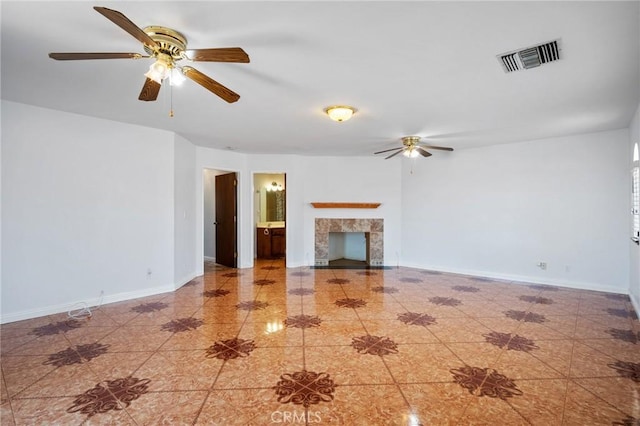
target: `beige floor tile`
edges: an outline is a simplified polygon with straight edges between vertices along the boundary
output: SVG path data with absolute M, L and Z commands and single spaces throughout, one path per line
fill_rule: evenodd
M 164 424 L 227 425 L 312 424 L 359 425 L 593 425 L 629 424 L 640 417 L 638 383 L 640 325 L 628 298 L 606 293 L 489 279 L 408 268 L 369 270 L 285 268 L 283 260 L 258 260 L 252 269 L 233 269 L 205 262 L 205 273 L 174 292 L 100 306 L 90 319 L 71 322 L 66 312 L 0 326 L 0 423 L 7 424 L 159 425 Z

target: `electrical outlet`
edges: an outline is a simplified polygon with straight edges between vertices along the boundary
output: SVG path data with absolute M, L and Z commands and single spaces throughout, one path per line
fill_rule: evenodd
M 547 263 L 545 262 L 538 262 L 537 265 L 540 269 L 545 270 L 547 269 Z

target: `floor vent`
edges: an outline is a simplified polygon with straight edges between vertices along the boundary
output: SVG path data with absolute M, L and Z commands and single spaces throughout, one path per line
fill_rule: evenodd
M 505 72 L 511 72 L 526 69 L 534 68 L 546 63 L 556 61 L 560 59 L 560 40 L 556 40 L 546 43 L 498 55 L 498 59 L 502 65 Z

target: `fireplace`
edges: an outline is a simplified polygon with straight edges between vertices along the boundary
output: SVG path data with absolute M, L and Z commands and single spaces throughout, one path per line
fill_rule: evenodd
M 329 233 L 349 233 L 356 232 L 365 234 L 367 240 L 366 249 L 366 254 L 367 264 L 371 266 L 382 266 L 384 262 L 383 237 L 384 237 L 383 219 L 365 219 L 345 218 L 341 219 L 325 218 L 315 218 L 315 266 L 329 266 Z

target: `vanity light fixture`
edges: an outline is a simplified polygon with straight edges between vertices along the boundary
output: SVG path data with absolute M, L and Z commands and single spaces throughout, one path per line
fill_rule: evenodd
M 283 190 L 283 189 L 282 185 L 278 184 L 277 182 L 273 181 L 271 184 L 266 186 L 266 190 L 270 192 L 278 192 Z
M 324 111 L 331 119 L 335 121 L 340 122 L 346 121 L 350 119 L 356 111 L 356 109 L 350 106 L 338 105 L 334 105 L 336 106 L 331 106 L 324 109 Z

